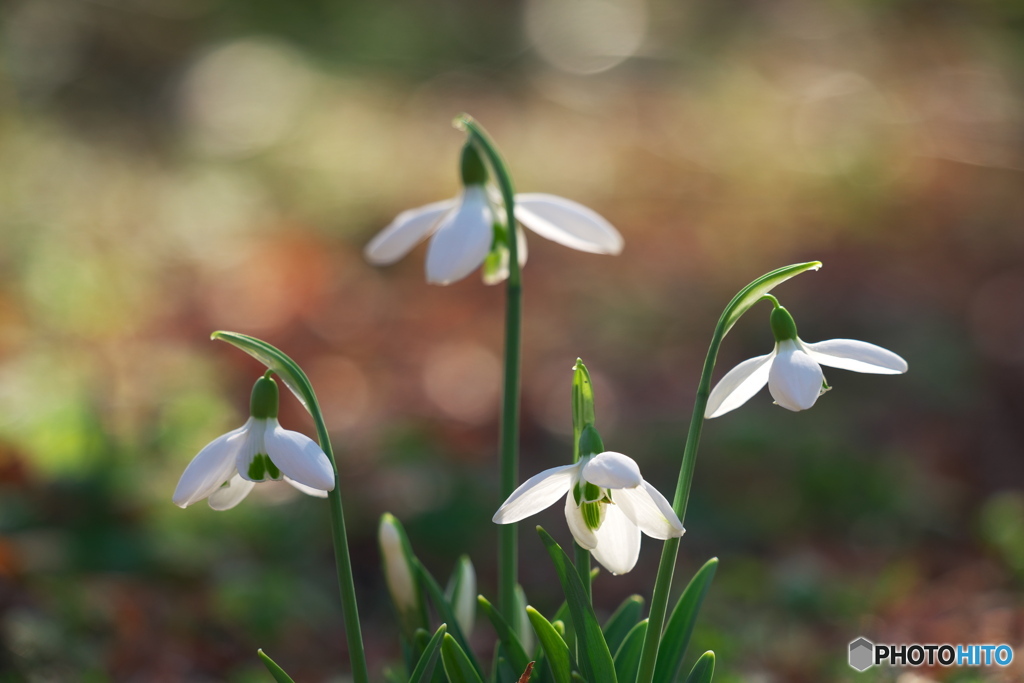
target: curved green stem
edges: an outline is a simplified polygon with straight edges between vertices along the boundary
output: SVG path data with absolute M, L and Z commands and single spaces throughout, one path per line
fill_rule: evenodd
M 502 501 L 507 499 L 516 488 L 518 479 L 518 452 L 522 301 L 521 275 L 518 254 L 518 238 L 514 210 L 515 193 L 512 178 L 506 163 L 495 145 L 486 132 L 473 118 L 463 114 L 454 121 L 456 127 L 466 131 L 473 142 L 483 153 L 494 172 L 505 205 L 509 255 L 509 274 L 506 287 L 506 313 L 505 324 L 503 398 L 500 440 L 500 493 Z M 515 588 L 517 584 L 518 524 L 499 525 L 498 583 L 498 609 L 514 628 L 518 628 L 520 618 L 516 609 Z
M 292 359 L 272 345 L 255 338 L 232 332 L 219 331 L 212 334 L 212 338 L 225 341 L 246 352 L 264 364 L 283 381 L 312 416 L 320 445 L 334 469 L 336 484 L 328 496 L 340 594 L 347 639 L 355 683 L 369 683 L 368 671 L 362 637 L 340 490 L 340 479 L 327 428 L 310 381 L 301 368 Z
M 724 310 L 715 329 L 704 364 L 698 387 L 673 502 L 673 508 L 682 522 L 685 518 L 705 412 L 710 392 L 712 375 L 720 346 L 725 336 L 740 317 L 758 301 L 765 297 L 773 299 L 767 292 L 791 277 L 808 270 L 820 268 L 821 263 L 816 261 L 788 266 L 771 272 L 753 281 L 739 292 Z M 651 602 L 648 625 L 643 645 L 636 683 L 651 683 L 654 675 L 680 539 L 675 538 L 665 541 Z

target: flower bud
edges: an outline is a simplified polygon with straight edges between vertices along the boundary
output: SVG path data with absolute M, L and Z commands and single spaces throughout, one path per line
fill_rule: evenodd
M 381 517 L 378 534 L 378 539 L 381 551 L 386 582 L 394 606 L 404 633 L 411 639 L 418 628 L 425 628 L 427 624 L 426 612 L 415 576 L 414 558 L 402 525 L 393 515 L 386 513 Z
M 446 592 L 458 624 L 464 635 L 468 638 L 472 632 L 474 626 L 477 606 L 477 584 L 474 566 L 468 556 L 463 555 L 459 559 L 454 569 Z

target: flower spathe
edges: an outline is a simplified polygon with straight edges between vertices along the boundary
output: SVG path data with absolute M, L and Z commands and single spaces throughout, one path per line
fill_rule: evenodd
M 328 458 L 317 443 L 303 434 L 281 428 L 277 418 L 277 388 L 273 380 L 263 376 L 254 386 L 251 415 L 243 426 L 219 437 L 203 448 L 187 466 L 180 479 L 173 495 L 173 503 L 183 508 L 206 498 L 213 510 L 226 510 L 234 507 L 248 495 L 256 483 L 269 480 L 284 480 L 303 493 L 322 498 L 335 487 L 335 471 Z
M 635 461 L 621 453 L 606 451 L 579 459 L 575 464 L 548 469 L 532 477 L 517 488 L 492 517 L 495 523 L 504 524 L 517 522 L 546 508 L 565 494 L 565 515 L 570 531 L 578 544 L 589 551 L 607 569 L 614 574 L 624 574 L 635 566 L 639 553 L 641 531 L 654 538 L 665 539 L 683 536 L 684 529 L 678 517 L 665 497 L 643 478 Z
M 886 349 L 866 342 L 848 339 L 836 339 L 807 344 L 797 336 L 795 324 L 784 307 L 776 306 L 772 314 L 772 326 L 776 336 L 776 345 L 771 353 L 746 360 L 728 372 L 711 391 L 705 411 L 705 418 L 718 417 L 743 405 L 767 384 L 771 394 L 777 404 L 791 411 L 799 411 L 809 409 L 827 389 L 821 365 L 870 374 L 899 374 L 907 372 L 908 364 L 902 357 Z
M 462 167 L 463 189 L 457 197 L 402 212 L 367 245 L 364 251 L 365 258 L 374 265 L 388 265 L 399 260 L 423 240 L 430 238 L 426 262 L 426 275 L 428 283 L 446 285 L 462 279 L 493 258 L 483 274 L 486 284 L 495 284 L 508 277 L 508 249 L 503 228 L 496 228 L 496 199 L 491 199 L 485 184 L 487 173 L 482 161 L 470 143 L 463 150 Z M 618 254 L 623 248 L 623 238 L 608 221 L 592 210 L 576 202 L 549 194 L 527 193 L 515 195 L 514 214 L 517 222 L 549 240 L 580 251 L 603 254 Z M 517 248 L 520 266 L 526 263 L 526 243 L 521 230 L 516 226 Z

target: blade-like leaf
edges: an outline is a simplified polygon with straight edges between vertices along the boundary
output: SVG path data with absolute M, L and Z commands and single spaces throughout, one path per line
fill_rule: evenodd
M 579 661 L 585 677 L 589 683 L 615 683 L 614 662 L 603 634 L 585 590 L 573 564 L 564 551 L 544 529 L 538 526 L 537 530 L 555 565 L 576 630 Z
M 478 677 L 482 677 L 482 669 L 469 647 L 467 640 L 462 632 L 451 605 L 445 597 L 444 593 L 437 582 L 427 569 L 416 559 L 416 569 L 422 585 L 426 593 L 430 598 L 441 619 L 447 626 L 446 638 L 453 637 L 458 643 L 477 672 Z
M 633 683 L 636 679 L 639 667 L 642 648 L 648 625 L 647 619 L 639 622 L 629 631 L 615 655 L 616 678 L 622 683 Z
M 526 610 L 528 616 L 540 643 L 547 661 L 550 666 L 555 683 L 571 683 L 571 660 L 569 648 L 555 628 L 545 617 L 529 605 Z
M 674 683 L 677 678 L 700 608 L 710 586 L 718 565 L 718 558 L 712 558 L 704 564 L 693 577 L 680 597 L 668 621 L 658 654 L 653 681 L 657 683 Z
M 814 261 L 787 266 L 770 272 L 756 279 L 741 290 L 732 300 L 723 313 L 718 326 L 721 331 L 722 339 L 742 315 L 754 305 L 764 295 L 783 282 L 803 272 L 819 269 L 822 264 L 818 261 Z
M 477 597 L 479 604 L 493 625 L 500 641 L 504 646 L 510 664 L 515 670 L 520 672 L 525 669 L 530 660 L 518 637 L 504 618 L 483 595 Z
M 610 651 L 617 652 L 626 636 L 640 620 L 644 605 L 644 599 L 638 595 L 633 595 L 624 600 L 604 625 L 603 630 Z
M 514 620 L 515 628 L 515 632 L 519 639 L 525 651 L 529 654 L 534 653 L 536 649 L 536 641 L 534 636 L 534 632 L 530 625 L 526 616 L 526 607 L 528 603 L 525 593 L 521 585 L 517 584 L 515 588 L 515 599 L 516 619 Z
M 478 671 L 467 655 L 467 653 L 449 633 L 444 633 L 441 648 L 441 654 L 444 670 L 450 683 L 484 683 Z
M 410 677 L 409 683 L 425 683 L 431 678 L 440 650 L 441 643 L 447 629 L 446 624 L 442 624 L 431 638 L 424 648 L 423 652 Z
M 715 664 L 715 656 L 713 651 L 707 651 L 697 661 L 687 678 L 685 683 L 711 683 L 713 676 Z
M 258 649 L 257 654 L 277 683 L 294 683 L 293 679 L 278 665 L 267 655 L 263 651 L 262 649 Z
M 313 408 L 317 403 L 310 381 L 298 364 L 280 350 L 266 342 L 250 336 L 227 331 L 216 331 L 210 335 L 212 339 L 224 341 L 244 351 L 262 363 L 279 377 L 308 411 L 313 415 Z

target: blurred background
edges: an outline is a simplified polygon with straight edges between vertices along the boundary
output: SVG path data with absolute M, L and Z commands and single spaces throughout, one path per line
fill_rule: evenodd
M 504 291 L 471 278 L 447 288 L 425 285 L 422 247 L 394 267 L 373 270 L 361 258 L 362 246 L 400 211 L 455 194 L 461 136 L 449 122 L 464 110 L 478 118 L 503 148 L 521 191 L 549 191 L 590 205 L 622 230 L 627 246 L 618 258 L 575 253 L 531 235 L 525 278 L 522 475 L 569 460 L 571 366 L 580 355 L 594 374 L 599 424 L 608 447 L 631 455 L 658 489 L 673 490 L 700 368 L 717 317 L 734 292 L 761 273 L 786 264 L 820 258 L 826 265 L 775 290 L 809 342 L 844 336 L 878 343 L 908 358 L 910 374 L 890 378 L 829 371 L 830 392 L 808 413 L 788 413 L 763 392 L 742 409 L 706 424 L 677 576 L 685 580 L 712 555 L 722 560 L 689 655 L 716 650 L 719 681 L 765 683 L 839 681 L 1020 681 L 1024 668 L 854 672 L 845 665 L 849 641 L 1009 643 L 1024 655 L 1024 8 L 1020 2 L 887 0 L 570 0 L 378 2 L 255 0 L 7 0 L 0 13 L 0 681 L 267 681 L 254 650 L 262 646 L 299 681 L 346 681 L 348 669 L 325 505 L 269 483 L 228 514 L 170 504 L 181 470 L 204 444 L 244 421 L 257 363 L 208 335 L 225 328 L 266 338 L 303 364 L 323 402 L 337 451 L 371 668 L 377 674 L 399 654 L 374 536 L 381 512 L 397 514 L 427 566 L 444 580 L 460 553 L 470 552 L 484 594 L 494 598 L 496 463 Z M 595 580 L 597 610 L 605 615 L 633 591 L 649 597 L 660 546 L 647 538 L 633 573 Z M 521 533 L 522 579 L 531 603 L 550 611 L 561 601 L 553 570 L 529 524 Z M 723 346 L 716 379 L 739 360 L 770 351 L 769 307 L 762 303 L 736 326 Z M 284 426 L 313 434 L 311 420 L 287 393 L 281 402 Z M 569 535 L 557 506 L 536 518 L 567 544 Z M 488 652 L 495 636 L 482 621 L 475 637 Z

